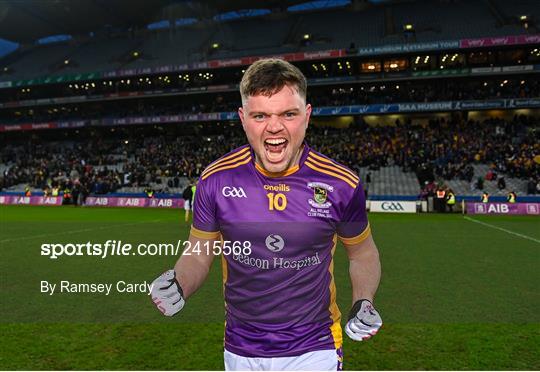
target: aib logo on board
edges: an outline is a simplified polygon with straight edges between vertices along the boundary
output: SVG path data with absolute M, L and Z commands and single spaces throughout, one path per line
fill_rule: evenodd
M 476 203 L 475 206 L 475 212 L 481 214 L 487 213 L 486 212 L 485 208 L 483 204 L 480 204 Z
M 224 197 L 241 198 L 247 198 L 247 196 L 245 192 L 242 187 L 236 187 L 224 186 L 222 190 L 222 194 Z
M 281 251 L 284 247 L 284 240 L 280 235 L 274 234 L 268 235 L 265 241 L 265 244 L 268 249 L 273 252 L 277 252 Z
M 540 214 L 539 210 L 538 205 L 534 204 L 527 204 L 527 214 Z

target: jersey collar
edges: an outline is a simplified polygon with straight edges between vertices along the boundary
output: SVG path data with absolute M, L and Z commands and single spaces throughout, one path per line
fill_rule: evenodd
M 305 140 L 303 143 L 303 151 L 298 164 L 282 172 L 269 172 L 257 163 L 256 162 L 256 158 L 253 149 L 250 147 L 251 152 L 254 166 L 257 171 L 266 177 L 270 178 L 274 178 L 285 177 L 290 175 L 298 171 L 302 167 L 307 156 L 310 150 L 308 145 Z

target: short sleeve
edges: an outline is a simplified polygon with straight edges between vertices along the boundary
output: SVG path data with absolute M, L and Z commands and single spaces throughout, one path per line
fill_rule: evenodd
M 365 195 L 363 188 L 360 183 L 359 183 L 355 189 L 347 206 L 342 214 L 340 222 L 338 225 L 337 232 L 340 239 L 345 245 L 352 245 L 360 243 L 370 235 L 370 228 L 367 216 Z
M 216 216 L 216 199 L 210 183 L 206 180 L 200 180 L 197 186 L 194 197 L 193 216 L 193 222 L 191 230 L 191 234 L 198 238 L 205 239 L 214 239 L 218 238 L 220 234 L 219 229 L 219 225 Z

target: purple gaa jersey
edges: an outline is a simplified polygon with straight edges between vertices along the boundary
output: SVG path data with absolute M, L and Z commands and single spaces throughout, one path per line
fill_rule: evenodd
M 205 239 L 216 239 L 250 245 L 251 253 L 222 255 L 223 278 L 226 315 L 225 336 L 225 350 L 246 357 L 274 357 L 297 356 L 311 351 L 341 348 L 342 341 L 341 315 L 336 302 L 336 290 L 333 274 L 333 256 L 338 238 L 348 245 L 360 243 L 370 234 L 365 205 L 365 196 L 358 177 L 351 170 L 312 150 L 305 143 L 299 164 L 282 173 L 269 173 L 255 163 L 253 150 L 247 145 L 235 150 L 211 164 L 200 176 L 194 204 L 194 217 L 191 235 Z

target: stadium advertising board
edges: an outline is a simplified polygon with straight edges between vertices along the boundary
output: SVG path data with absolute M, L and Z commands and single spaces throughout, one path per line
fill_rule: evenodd
M 417 71 L 413 71 L 411 75 L 411 76 L 416 77 L 431 77 L 438 76 L 436 77 L 444 76 L 467 75 L 471 73 L 471 69 L 467 68 L 459 68 L 457 69 L 432 70 Z
M 512 100 L 514 99 L 508 100 L 506 107 L 509 108 L 520 108 L 535 107 L 539 107 L 540 105 L 540 98 L 532 98 L 528 99 L 522 99 Z
M 0 205 L 43 205 L 58 206 L 62 205 L 62 197 L 55 197 L 33 196 L 27 196 L 5 195 L 0 195 Z
M 532 44 L 536 44 L 540 43 L 540 34 L 534 35 L 521 35 L 498 37 L 493 37 L 473 39 L 464 39 L 460 40 L 459 45 L 460 48 L 474 48 L 502 46 L 515 45 Z
M 123 197 L 93 196 L 87 198 L 85 204 L 87 206 L 123 207 L 134 207 L 157 208 L 182 208 L 184 205 L 184 199 L 162 198 L 150 198 L 128 197 Z
M 494 67 L 486 67 L 470 68 L 470 75 L 485 74 L 489 74 L 505 72 L 520 72 L 533 71 L 536 69 L 536 65 L 529 64 L 529 65 L 504 66 Z
M 370 212 L 396 213 L 416 213 L 416 202 L 406 201 L 370 201 Z
M 466 206 L 466 214 L 494 214 L 517 215 L 540 215 L 540 203 L 478 203 L 468 203 Z
M 247 57 L 227 59 L 211 60 L 203 62 L 197 62 L 189 64 L 171 65 L 161 66 L 153 68 L 130 69 L 109 71 L 103 73 L 104 78 L 124 77 L 147 74 L 176 72 L 203 69 L 212 69 L 242 66 L 249 65 L 264 57 L 258 56 L 247 56 Z M 328 50 L 311 52 L 288 53 L 275 55 L 272 57 L 283 59 L 289 61 L 299 61 L 316 59 L 337 58 L 347 55 L 346 50 L 340 49 L 338 50 Z

